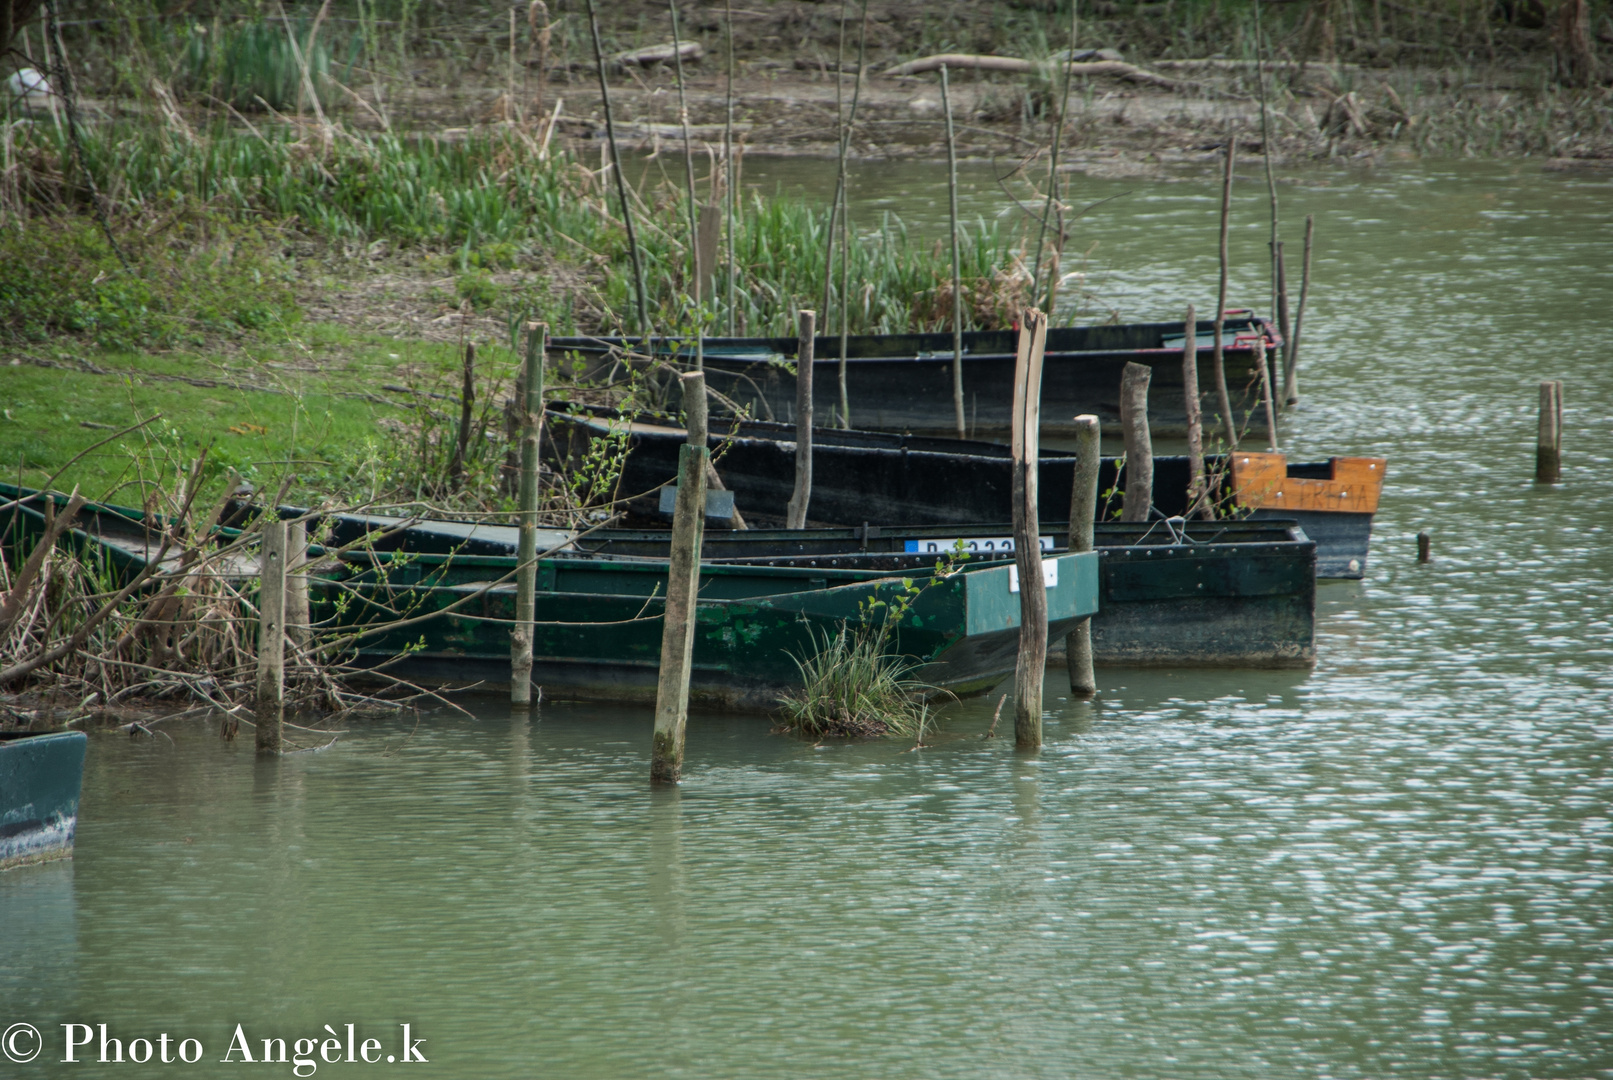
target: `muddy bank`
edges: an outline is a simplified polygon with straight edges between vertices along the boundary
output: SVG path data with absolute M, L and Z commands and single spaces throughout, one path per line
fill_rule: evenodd
M 1613 131 L 1604 91 L 1542 93 L 1462 82 L 1458 73 L 1312 65 L 1271 65 L 1267 79 L 1270 142 L 1279 162 L 1369 162 L 1421 153 L 1613 160 Z M 1233 135 L 1245 149 L 1259 153 L 1266 140 L 1253 64 L 1142 61 L 1135 66 L 1181 84 L 1180 90 L 1140 84 L 1123 76 L 1082 76 L 1072 81 L 1062 155 L 1071 168 L 1102 175 L 1144 174 L 1166 165 L 1213 161 Z M 839 88 L 833 72 L 770 59 L 743 61 L 734 85 L 734 136 L 746 153 L 830 157 L 836 153 L 837 96 L 849 107 L 855 77 L 847 74 Z M 1057 95 L 1045 79 L 959 71 L 952 80 L 951 95 L 960 154 L 967 158 L 1003 160 L 1041 155 L 1051 140 L 1050 107 Z M 944 158 L 944 111 L 937 74 L 887 76 L 872 66 L 862 88 L 851 152 L 863 159 Z M 623 148 L 649 153 L 683 147 L 675 78 L 665 67 L 616 75 L 611 82 L 612 105 Z M 558 114 L 555 139 L 585 156 L 604 142 L 604 115 L 597 85 L 590 72 L 557 70 L 540 91 L 529 81 L 518 112 L 536 127 Z M 504 86 L 465 84 L 416 86 L 394 96 L 392 106 L 409 127 L 449 134 L 504 119 Z M 721 150 L 728 96 L 722 60 L 709 55 L 685 71 L 691 135 L 699 151 Z

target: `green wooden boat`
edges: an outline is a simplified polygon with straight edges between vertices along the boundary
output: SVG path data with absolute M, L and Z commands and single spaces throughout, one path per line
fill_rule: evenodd
M 59 732 L 47 734 L 0 733 L 0 871 L 24 864 L 70 857 L 73 849 L 87 740 L 81 732 Z
M 959 696 L 986 692 L 1014 671 L 1019 622 L 1018 574 L 1013 563 L 969 564 L 944 578 L 920 571 L 901 577 L 874 570 L 710 564 L 702 566 L 690 695 L 692 706 L 719 709 L 770 709 L 802 682 L 796 661 L 841 627 L 875 626 L 898 598 L 912 594 L 911 605 L 891 634 L 886 652 L 913 660 L 912 678 Z M 514 558 L 373 553 L 310 581 L 314 619 L 370 632 L 358 642 L 357 660 L 413 680 L 439 684 L 507 686 L 509 678 L 509 620 L 514 619 Z M 654 702 L 658 671 L 667 573 L 664 559 L 572 556 L 542 559 L 538 571 L 534 681 L 548 699 Z M 1085 552 L 1048 559 L 1044 564 L 1051 636 L 1061 636 L 1098 607 L 1097 555 Z
M 959 696 L 987 691 L 1014 670 L 1018 633 L 1018 574 L 1011 561 L 972 561 L 938 580 L 933 556 L 914 566 L 849 568 L 787 567 L 744 564 L 702 566 L 690 702 L 707 708 L 768 709 L 801 681 L 795 659 L 842 625 L 869 626 L 899 597 L 917 592 L 899 626 L 893 628 L 886 651 L 915 662 L 914 678 Z M 476 535 L 489 532 L 513 540 L 514 529 L 425 521 L 416 529 L 396 531 L 386 542 L 423 551 L 359 549 L 316 563 L 309 581 L 314 622 L 358 633 L 355 662 L 411 680 L 436 685 L 509 684 L 509 625 L 514 616 L 514 558 L 464 553 L 487 547 Z M 654 701 L 667 573 L 665 557 L 572 552 L 539 562 L 534 681 L 549 699 Z M 91 503 L 68 541 L 103 553 L 115 573 L 136 573 L 161 545 L 138 510 Z M 1098 556 L 1088 553 L 1049 558 L 1046 562 L 1050 636 L 1056 638 L 1098 608 Z M 39 534 L 44 520 L 37 494 L 0 484 L 0 500 L 28 499 L 0 512 L 0 532 Z M 349 532 L 386 526 L 374 519 L 346 515 L 333 523 L 337 542 L 345 543 Z M 233 572 L 251 578 L 256 568 L 242 561 Z

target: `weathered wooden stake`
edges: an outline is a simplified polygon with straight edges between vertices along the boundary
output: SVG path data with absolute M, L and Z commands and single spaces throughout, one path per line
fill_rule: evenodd
M 1255 358 L 1259 369 L 1260 389 L 1268 430 L 1268 450 L 1274 454 L 1279 448 L 1279 435 L 1277 426 L 1271 367 L 1267 356 L 1264 337 L 1260 336 L 1255 339 Z
M 703 378 L 697 381 L 685 379 L 683 383 L 686 439 L 689 444 L 708 448 L 708 454 L 704 470 L 708 490 L 727 490 L 709 454 L 709 439 L 708 404 Z M 737 531 L 749 528 L 736 503 L 731 521 L 732 528 Z
M 1183 380 L 1187 427 L 1187 444 L 1190 469 L 1186 517 L 1207 516 L 1210 510 L 1207 500 L 1200 397 L 1197 368 L 1196 314 L 1194 306 L 1189 304 L 1185 314 L 1186 335 L 1184 341 L 1183 366 Z
M 708 404 L 703 376 L 699 379 L 681 378 L 684 401 L 686 441 L 689 445 L 709 448 L 709 425 Z M 710 485 L 715 472 L 713 468 L 707 472 L 707 481 Z
M 805 529 L 812 482 L 813 376 L 815 332 L 815 311 L 801 310 L 799 314 L 797 365 L 797 396 L 795 416 L 796 440 L 794 490 L 787 509 L 787 527 L 791 529 Z
M 1275 247 L 1275 266 L 1276 316 L 1279 333 L 1283 340 L 1283 351 L 1273 358 L 1274 367 L 1285 361 L 1287 343 L 1291 339 L 1290 308 L 1286 275 L 1284 245 L 1283 241 L 1277 241 Z
M 1123 370 L 1120 397 L 1120 406 L 1124 441 L 1126 482 L 1121 520 L 1128 522 L 1147 521 L 1152 504 L 1153 478 L 1152 444 L 1147 414 L 1148 391 L 1151 379 L 1151 368 L 1128 361 Z
M 511 706 L 527 706 L 531 704 L 537 568 L 538 447 L 543 414 L 544 364 L 547 324 L 530 322 L 527 326 L 527 347 L 522 378 L 525 400 L 517 404 L 521 422 L 520 465 L 518 496 L 519 519 L 516 618 L 511 634 Z
M 1069 551 L 1073 553 L 1093 550 L 1101 447 L 1100 423 L 1096 415 L 1082 415 L 1075 418 L 1076 461 L 1071 496 L 1071 510 L 1069 526 Z M 1081 619 L 1066 639 L 1066 657 L 1071 693 L 1089 698 L 1096 693 L 1090 618 Z
M 286 634 L 286 563 L 288 531 L 285 521 L 275 517 L 264 523 L 260 555 L 259 633 L 256 696 L 256 746 L 260 752 L 278 754 L 282 747 L 284 695 L 284 650 Z
M 1016 746 L 1038 749 L 1042 742 L 1042 692 L 1047 650 L 1047 599 L 1042 577 L 1038 489 L 1039 429 L 1040 398 L 1047 318 L 1041 311 L 1033 308 L 1024 311 L 1019 332 L 1012 422 L 1013 512 L 1016 563 L 1020 589 L 1020 629 L 1015 681 L 1016 711 Z
M 1297 362 L 1304 315 L 1306 307 L 1311 274 L 1314 228 L 1314 215 L 1307 215 L 1304 246 L 1300 295 L 1293 322 L 1292 333 L 1287 339 L 1284 360 L 1284 402 L 1291 407 L 1299 402 L 1299 393 L 1297 379 Z
M 706 446 L 686 444 L 680 448 L 678 484 L 668 566 L 668 577 L 652 749 L 651 782 L 676 784 L 681 777 L 699 581 L 700 553 L 705 516 L 705 469 L 709 459 Z M 685 400 L 695 396 L 704 401 L 704 376 L 699 371 L 683 374 Z
M 285 619 L 288 636 L 298 646 L 306 646 L 311 638 L 310 598 L 307 572 L 307 526 L 305 521 L 299 520 L 288 523 L 288 539 L 286 601 Z
M 1427 531 L 1420 531 L 1417 535 L 1417 562 L 1422 563 L 1431 562 L 1431 537 Z
M 1536 482 L 1550 484 L 1559 483 L 1561 474 L 1562 424 L 1562 395 L 1563 383 L 1559 380 L 1548 380 L 1539 383 L 1540 395 L 1536 466 Z
M 962 367 L 962 298 L 956 149 L 953 117 L 950 102 L 948 72 L 947 65 L 941 65 L 942 98 L 945 112 L 949 173 L 949 194 L 952 261 L 953 392 L 956 435 L 960 440 L 966 437 Z
M 1236 154 L 1236 136 L 1230 136 L 1227 145 L 1221 207 L 1219 241 L 1219 283 L 1213 329 L 1212 366 L 1225 440 L 1229 450 L 1236 449 L 1238 442 L 1236 424 L 1226 377 L 1222 342 L 1228 287 L 1229 253 L 1228 240 L 1231 196 Z
M 455 450 L 448 469 L 448 479 L 451 486 L 457 490 L 463 482 L 464 466 L 468 450 L 474 416 L 474 389 L 475 345 L 467 342 L 464 346 L 462 360 L 461 413 Z

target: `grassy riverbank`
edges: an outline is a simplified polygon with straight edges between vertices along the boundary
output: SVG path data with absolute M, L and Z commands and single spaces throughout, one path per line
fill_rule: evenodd
M 280 125 L 254 131 L 220 124 L 204 129 L 172 119 L 122 121 L 84 131 L 84 159 L 108 214 L 102 229 L 63 130 L 40 124 L 12 124 L 0 261 L 21 271 L 0 284 L 0 345 L 9 361 L 12 401 L 0 425 L 0 459 L 27 483 L 41 480 L 107 426 L 159 410 L 189 446 L 214 445 L 213 460 L 248 474 L 268 462 L 300 462 L 298 482 L 349 497 L 374 484 L 373 465 L 395 435 L 416 436 L 419 398 L 456 394 L 462 345 L 477 345 L 482 398 L 507 391 L 515 364 L 511 346 L 524 319 L 545 320 L 555 334 L 639 330 L 634 263 L 613 187 L 565 150 L 545 148 L 518 125 L 504 125 L 456 139 L 369 134 L 332 125 L 325 134 Z M 718 267 L 713 298 L 694 303 L 686 195 L 647 173 L 630 190 L 651 329 L 659 333 L 723 332 L 789 334 L 797 307 L 820 306 L 824 291 L 826 213 L 797 202 L 748 194 L 735 228 L 732 307 L 726 265 Z M 853 333 L 939 325 L 950 316 L 950 254 L 910 240 L 897 220 L 859 230 L 849 251 L 847 323 Z M 1017 247 L 991 227 L 976 223 L 961 251 L 971 324 L 998 325 L 1011 318 L 1027 282 Z M 105 451 L 69 475 L 95 494 L 109 494 L 127 469 Z M 840 323 L 838 285 L 830 287 L 830 327 Z

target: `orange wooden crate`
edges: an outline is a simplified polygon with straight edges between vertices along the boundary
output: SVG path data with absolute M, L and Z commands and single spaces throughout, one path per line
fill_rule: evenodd
M 1285 454 L 1237 451 L 1230 455 L 1233 486 L 1237 505 L 1250 509 L 1292 510 L 1375 513 L 1378 507 L 1387 463 L 1386 458 L 1330 458 L 1331 476 L 1328 480 L 1288 477 Z

